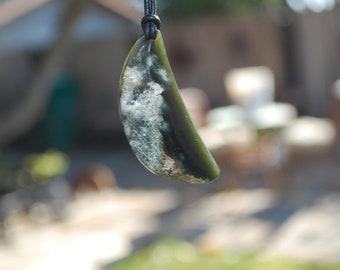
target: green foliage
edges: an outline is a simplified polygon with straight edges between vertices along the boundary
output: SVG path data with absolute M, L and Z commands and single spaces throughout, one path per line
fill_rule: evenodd
M 57 150 L 50 149 L 42 153 L 30 154 L 23 157 L 17 155 L 10 151 L 0 151 L 0 194 L 5 193 L 12 192 L 25 187 L 35 184 L 40 184 L 48 181 L 57 176 L 64 174 L 67 170 L 69 166 L 69 160 L 67 155 Z
M 324 266 L 313 264 L 306 264 L 283 260 L 264 260 L 258 259 L 256 255 L 241 255 L 219 251 L 205 251 L 187 242 L 176 240 L 167 239 L 162 240 L 127 258 L 107 267 L 106 270 L 175 270 L 226 270 L 288 270 L 335 270 L 340 269 L 340 265 L 328 266 Z
M 282 2 L 281 0 L 184 0 L 186 1 L 180 0 L 165 0 L 159 2 L 164 6 L 163 14 L 168 17 L 174 18 L 178 18 L 200 14 L 228 12 L 228 13 L 235 12 L 244 12 L 256 9 L 257 8 L 266 4 L 276 4 Z
M 23 162 L 25 170 L 30 174 L 33 179 L 33 181 L 37 183 L 44 182 L 52 178 L 65 173 L 68 168 L 69 162 L 67 156 L 61 152 L 57 150 L 50 149 L 43 153 L 39 154 L 32 154 L 25 156 Z

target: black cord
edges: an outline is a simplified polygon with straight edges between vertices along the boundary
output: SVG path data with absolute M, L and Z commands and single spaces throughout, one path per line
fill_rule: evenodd
M 142 19 L 141 24 L 144 34 L 147 40 L 156 38 L 157 32 L 160 28 L 160 19 L 156 14 L 156 0 L 144 0 L 144 11 L 145 15 Z
M 155 0 L 144 0 L 144 9 L 145 15 L 151 14 L 155 14 L 156 12 L 156 5 Z

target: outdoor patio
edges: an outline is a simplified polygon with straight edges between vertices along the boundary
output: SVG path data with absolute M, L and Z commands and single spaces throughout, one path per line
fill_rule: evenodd
M 48 202 L 35 204 L 28 215 L 19 212 L 10 214 L 5 221 L 0 251 L 0 269 L 97 269 L 124 257 L 162 238 L 179 238 L 195 243 L 208 250 L 229 250 L 243 253 L 256 252 L 263 258 L 279 257 L 323 263 L 340 263 L 340 232 L 337 224 L 340 218 L 340 185 L 336 178 L 340 175 L 340 171 L 335 163 L 307 163 L 298 167 L 287 181 L 283 189 L 272 189 L 265 180 L 254 176 L 240 180 L 238 188 L 230 188 L 229 178 L 221 178 L 208 185 L 191 185 L 169 181 L 152 175 L 140 166 L 129 149 L 116 153 L 72 153 L 70 176 L 84 164 L 100 163 L 111 168 L 115 175 L 117 188 L 83 193 L 75 198 L 68 198 L 69 202 L 63 209 L 62 219 L 57 219 L 50 211 Z
M 251 255 L 257 267 L 237 270 L 263 270 L 261 263 L 270 260 L 289 260 L 309 266 L 289 270 L 327 270 L 340 269 L 340 125 L 339 30 L 340 4 L 334 0 L 223 1 L 175 0 L 160 4 L 157 12 L 162 18 L 162 32 L 168 57 L 184 104 L 200 136 L 220 168 L 220 177 L 211 183 L 198 185 L 169 180 L 152 174 L 139 163 L 124 136 L 118 103 L 120 95 L 120 73 L 131 46 L 142 33 L 139 22 L 143 16 L 143 2 L 136 0 L 78 0 L 66 1 L 44 0 L 2 0 L 0 6 L 0 269 L 31 270 L 59 269 L 72 270 L 111 270 L 125 258 L 149 252 L 160 269 L 172 260 L 167 251 L 151 249 L 158 243 L 170 239 L 184 243 L 185 248 L 174 255 L 179 261 L 188 262 L 202 253 L 208 261 L 212 254 L 235 254 L 240 257 Z M 187 123 L 188 116 L 177 106 L 181 100 L 177 96 L 170 107 L 158 106 L 163 144 L 156 144 L 171 152 L 189 153 L 191 160 L 197 161 L 197 148 L 184 149 L 189 142 L 200 140 L 181 126 L 182 133 L 170 132 L 167 138 L 163 129 L 171 122 L 171 128 Z M 189 163 L 189 171 L 200 169 L 201 162 Z M 176 121 L 170 120 L 167 114 L 176 114 Z M 151 76 L 154 84 L 161 83 Z M 165 100 L 165 93 L 158 94 Z

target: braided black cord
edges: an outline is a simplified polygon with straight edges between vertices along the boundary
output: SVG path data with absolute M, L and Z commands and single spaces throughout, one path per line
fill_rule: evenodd
M 160 27 L 160 19 L 156 14 L 156 0 L 144 0 L 144 11 L 145 15 L 142 19 L 141 24 L 144 34 L 147 40 L 151 39 L 155 39 L 158 31 Z

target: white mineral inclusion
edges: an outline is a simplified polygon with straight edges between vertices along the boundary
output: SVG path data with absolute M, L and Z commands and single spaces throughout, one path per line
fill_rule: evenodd
M 121 96 L 120 100 L 121 112 L 123 119 L 124 130 L 129 141 L 131 147 L 140 161 L 149 169 L 154 172 L 165 172 L 169 174 L 178 174 L 178 166 L 175 160 L 165 154 L 164 148 L 163 137 L 160 131 L 164 126 L 164 121 L 162 113 L 162 107 L 166 106 L 161 94 L 164 90 L 160 84 L 150 78 L 149 68 L 156 64 L 157 58 L 151 55 L 147 57 L 146 61 L 147 67 L 142 63 L 142 56 L 145 46 L 140 49 L 136 57 L 133 67 L 128 65 L 125 69 L 121 84 Z M 159 63 L 156 70 L 164 79 L 170 81 L 165 70 L 160 68 Z

